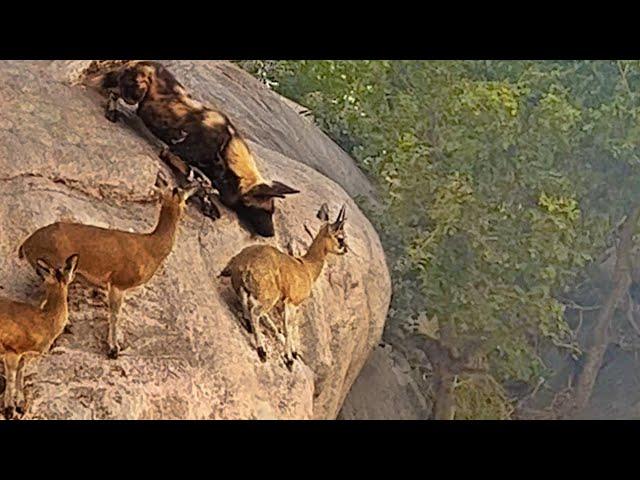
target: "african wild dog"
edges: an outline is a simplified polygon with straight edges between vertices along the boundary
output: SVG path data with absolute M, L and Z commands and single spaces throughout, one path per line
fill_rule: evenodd
M 269 237 L 274 235 L 273 215 L 275 208 L 274 199 L 300 192 L 278 181 L 268 184 L 257 169 L 254 159 L 247 145 L 227 116 L 194 100 L 169 71 L 158 62 L 139 61 L 127 63 L 115 70 L 104 75 L 101 88 L 112 92 L 105 114 L 110 121 L 117 121 L 116 103 L 118 96 L 128 105 L 137 105 L 137 114 L 152 133 L 168 145 L 168 150 L 163 151 L 162 157 L 183 173 L 202 172 L 219 192 L 222 203 L 232 209 L 259 235 Z

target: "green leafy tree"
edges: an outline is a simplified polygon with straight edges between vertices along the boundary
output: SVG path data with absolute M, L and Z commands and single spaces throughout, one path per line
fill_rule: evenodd
M 385 337 L 398 343 L 407 342 L 425 350 L 434 368 L 435 418 L 507 418 L 512 411 L 506 386 L 515 384 L 536 385 L 548 372 L 540 355 L 544 346 L 555 346 L 576 355 L 581 349 L 574 342 L 560 298 L 569 293 L 577 275 L 585 276 L 585 265 L 603 252 L 610 226 L 631 209 L 638 179 L 636 168 L 639 163 L 636 89 L 640 81 L 639 62 L 416 62 L 394 61 L 256 61 L 242 63 L 280 92 L 311 109 L 320 127 L 348 151 L 380 187 L 383 205 L 373 218 L 387 252 L 395 290 Z

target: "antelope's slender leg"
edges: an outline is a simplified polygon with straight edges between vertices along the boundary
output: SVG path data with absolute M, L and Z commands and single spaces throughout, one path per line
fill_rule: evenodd
M 117 326 L 118 318 L 122 303 L 124 294 L 122 291 L 112 285 L 110 285 L 108 294 L 110 314 L 109 322 L 108 343 L 109 346 L 108 357 L 115 360 L 118 356 L 120 349 L 118 341 L 118 335 Z
M 285 337 L 282 334 L 278 329 L 270 317 L 270 316 L 266 315 L 264 316 L 263 316 L 265 323 L 265 324 L 270 330 L 279 342 L 283 345 L 285 345 L 286 341 Z
M 291 324 L 292 336 L 292 355 L 294 359 L 298 359 L 299 355 L 300 344 L 299 329 L 299 324 L 297 318 L 297 309 L 291 305 L 289 308 L 289 315 Z
M 242 313 L 245 324 L 245 327 L 249 333 L 253 333 L 251 322 L 251 313 L 249 305 L 249 299 L 247 291 L 241 288 L 239 295 L 242 308 Z
M 14 418 L 15 404 L 16 376 L 20 359 L 19 355 L 12 353 L 5 353 L 4 358 L 5 376 L 6 384 L 4 396 L 4 414 L 6 419 L 10 419 Z
M 261 305 L 254 299 L 249 296 L 248 300 L 250 313 L 249 318 L 250 324 L 254 334 L 258 354 L 262 362 L 266 362 L 267 354 L 263 341 L 262 333 L 260 327 L 260 319 L 264 316 Z
M 292 321 L 287 302 L 286 304 L 285 302 L 283 312 L 283 319 L 285 335 L 285 364 L 290 371 L 292 370 L 294 358 L 293 359 L 292 344 L 292 334 L 293 334 L 291 322 Z
M 25 407 L 24 384 L 23 370 L 26 363 L 26 359 L 24 355 L 19 363 L 17 370 L 16 379 L 16 412 L 22 416 L 25 412 Z

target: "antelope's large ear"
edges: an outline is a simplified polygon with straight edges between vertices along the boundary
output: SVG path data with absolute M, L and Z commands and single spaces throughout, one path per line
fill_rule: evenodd
M 156 178 L 154 186 L 154 189 L 164 190 L 165 189 L 169 186 L 169 183 L 165 175 L 162 171 L 159 171 Z
M 346 221 L 346 206 L 344 203 L 335 221 L 332 225 L 333 232 L 334 231 L 338 231 L 343 229 L 345 221 Z
M 264 199 L 277 197 L 278 198 L 285 198 L 285 195 L 299 193 L 299 191 L 279 182 L 273 182 L 272 185 L 265 184 L 261 184 L 257 185 L 250 190 L 246 195 L 251 196 L 257 199 Z
M 78 258 L 79 258 L 78 254 L 73 254 L 67 258 L 61 272 L 67 284 L 72 282 L 75 277 L 75 274 L 78 263 Z
M 78 254 L 73 254 L 67 258 L 65 262 L 65 264 L 63 268 L 63 273 L 67 274 L 71 274 L 75 272 L 76 269 L 78 264 L 79 256 Z
M 327 203 L 323 203 L 318 211 L 316 215 L 317 218 L 324 222 L 328 222 L 329 220 L 329 211 Z
M 43 280 L 55 278 L 55 272 L 45 260 L 40 258 L 36 262 L 36 272 L 39 277 Z

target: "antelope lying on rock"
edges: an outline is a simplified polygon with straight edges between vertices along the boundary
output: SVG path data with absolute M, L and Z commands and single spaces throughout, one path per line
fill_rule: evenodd
M 274 235 L 273 216 L 275 208 L 274 199 L 300 192 L 280 182 L 267 183 L 258 170 L 253 157 L 246 144 L 226 115 L 203 105 L 192 98 L 170 72 L 158 62 L 141 61 L 128 63 L 121 67 L 104 75 L 101 82 L 102 89 L 111 92 L 105 116 L 114 122 L 118 119 L 117 102 L 118 97 L 130 105 L 137 105 L 137 114 L 151 132 L 169 146 L 160 156 L 183 174 L 192 174 L 194 168 L 206 176 L 219 192 L 222 203 L 233 210 L 261 236 L 269 237 Z
M 42 228 L 33 233 L 22 245 L 19 250 L 20 258 L 26 257 L 33 267 L 37 267 L 36 259 L 42 258 L 53 264 L 65 258 L 72 252 L 78 252 L 80 256 L 78 267 L 78 273 L 92 284 L 107 290 L 110 312 L 108 339 L 108 358 L 117 358 L 120 349 L 118 341 L 117 320 L 125 292 L 149 281 L 172 250 L 177 233 L 177 227 L 185 206 L 185 201 L 199 188 L 196 186 L 185 189 L 167 189 L 162 196 L 160 213 L 155 229 L 150 233 L 134 233 L 74 223 L 58 222 Z
M 4 398 L 4 413 L 6 419 L 12 419 L 15 413 L 24 414 L 23 371 L 24 363 L 20 361 L 26 354 L 42 354 L 48 351 L 55 340 L 63 331 L 68 320 L 68 310 L 67 301 L 68 285 L 73 281 L 78 260 L 78 255 L 70 255 L 61 269 L 54 269 L 45 261 L 39 258 L 35 263 L 36 271 L 44 282 L 46 291 L 45 298 L 40 307 L 7 299 L 0 297 L 0 354 L 3 358 L 6 383 Z
M 267 356 L 260 329 L 260 321 L 264 320 L 269 325 L 273 325 L 270 317 L 275 307 L 283 304 L 282 312 L 285 335 L 285 364 L 291 371 L 293 364 L 293 360 L 298 357 L 298 325 L 293 319 L 294 309 L 310 296 L 314 283 L 322 271 L 327 254 L 345 254 L 347 250 L 344 231 L 345 219 L 345 206 L 343 206 L 334 223 L 328 223 L 328 212 L 324 204 L 318 215 L 325 223 L 318 232 L 305 255 L 301 257 L 295 257 L 268 245 L 255 245 L 247 247 L 233 258 L 221 273 L 222 277 L 231 277 L 233 288 L 240 300 L 245 318 L 249 323 L 255 336 L 256 347 L 260 359 L 264 362 Z

